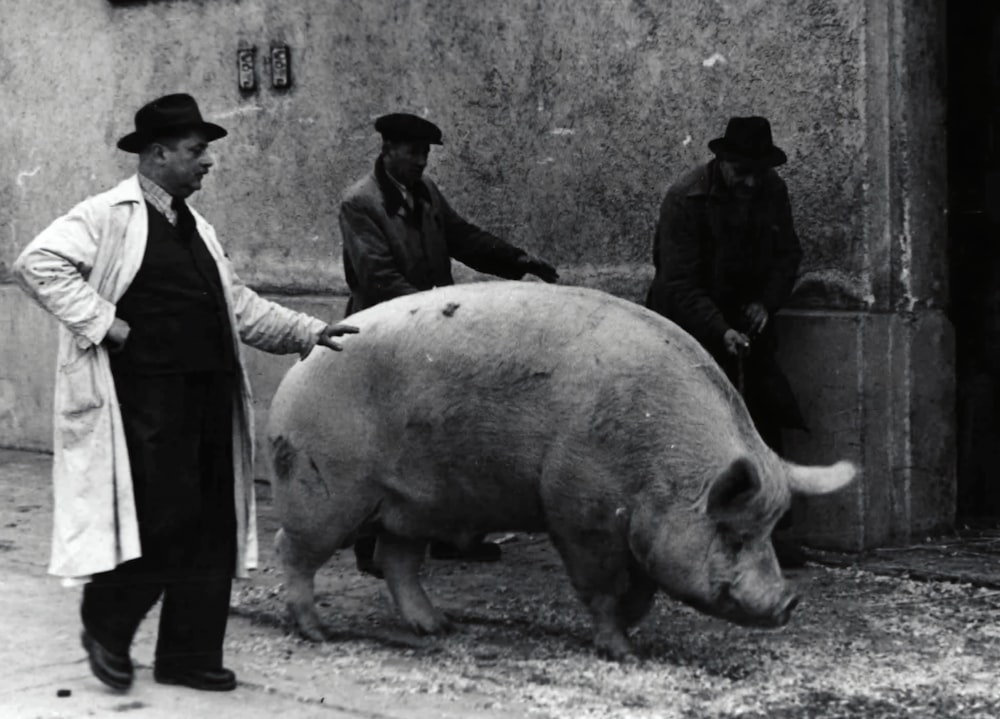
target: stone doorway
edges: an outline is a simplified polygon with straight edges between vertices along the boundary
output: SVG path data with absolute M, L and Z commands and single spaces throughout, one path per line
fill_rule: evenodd
M 948 152 L 950 277 L 951 291 L 950 313 L 956 337 L 958 432 L 958 482 L 957 507 L 959 524 L 1000 523 L 1000 5 L 990 2 L 948 2 Z

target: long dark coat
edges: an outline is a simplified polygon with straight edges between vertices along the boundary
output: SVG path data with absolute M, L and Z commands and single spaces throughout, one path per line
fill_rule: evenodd
M 346 312 L 350 314 L 395 297 L 454 283 L 451 271 L 451 257 L 478 271 L 508 279 L 521 279 L 526 272 L 517 262 L 526 252 L 466 221 L 450 206 L 434 183 L 424 177 L 414 190 L 414 210 L 410 210 L 397 187 L 388 176 L 379 157 L 373 172 L 352 186 L 346 193 L 341 204 L 339 220 L 343 241 L 343 260 L 346 280 L 352 294 Z
M 676 322 L 708 349 L 735 383 L 740 383 L 737 361 L 724 349 L 723 337 L 729 327 L 745 333 L 749 328 L 742 311 L 749 302 L 761 302 L 771 318 L 764 332 L 753 340 L 751 353 L 744 361 L 743 380 L 747 405 L 763 433 L 762 424 L 805 429 L 805 424 L 786 378 L 773 357 L 777 340 L 774 330 L 773 316 L 787 300 L 793 287 L 801 257 L 801 248 L 794 228 L 786 185 L 773 169 L 765 173 L 753 201 L 742 201 L 729 194 L 719 178 L 716 160 L 691 170 L 668 190 L 661 207 L 652 251 L 656 274 L 647 295 L 646 306 Z

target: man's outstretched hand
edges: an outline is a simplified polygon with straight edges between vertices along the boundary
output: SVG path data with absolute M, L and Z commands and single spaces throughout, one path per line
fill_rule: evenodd
M 765 328 L 769 320 L 769 314 L 761 302 L 751 302 L 743 308 L 744 317 L 747 321 L 749 334 L 752 336 L 760 334 Z
M 554 267 L 548 263 L 538 258 L 528 254 L 524 254 L 518 260 L 519 265 L 525 272 L 536 276 L 548 283 L 555 283 L 559 277 L 558 273 Z
M 750 350 L 750 340 L 746 335 L 731 328 L 724 333 L 723 341 L 726 351 L 730 354 L 737 357 L 746 355 Z
M 357 334 L 360 330 L 353 325 L 341 324 L 328 325 L 321 331 L 317 340 L 317 344 L 328 348 L 335 351 L 342 351 L 342 345 L 332 338 L 350 334 Z

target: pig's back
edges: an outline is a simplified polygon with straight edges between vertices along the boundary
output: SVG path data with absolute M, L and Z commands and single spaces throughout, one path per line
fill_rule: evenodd
M 482 282 L 448 287 L 394 299 L 349 317 L 361 334 L 345 338 L 343 353 L 317 350 L 290 370 L 275 395 L 270 417 L 271 433 L 314 437 L 311 441 L 355 464 L 378 458 L 378 472 L 392 471 L 524 477 L 529 484 L 535 480 L 551 447 L 580 445 L 581 453 L 604 443 L 625 453 L 648 449 L 664 442 L 662 426 L 737 437 L 740 428 L 731 429 L 735 394 L 710 356 L 692 338 L 669 321 L 633 303 L 594 290 L 523 282 Z

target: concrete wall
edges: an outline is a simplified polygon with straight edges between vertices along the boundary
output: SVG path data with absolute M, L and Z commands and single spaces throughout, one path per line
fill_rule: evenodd
M 42 9 L 29 0 L 0 0 L 0 103 L 7 115 L 0 132 L 0 284 L 19 248 L 56 215 L 134 169 L 134 159 L 112 148 L 141 102 L 182 89 L 196 95 L 206 116 L 231 130 L 216 146 L 217 167 L 193 202 L 213 221 L 243 277 L 258 288 L 331 317 L 339 316 L 344 291 L 336 213 L 340 191 L 369 168 L 379 145 L 370 123 L 382 112 L 409 109 L 442 125 L 446 145 L 433 151 L 430 171 L 457 208 L 475 222 L 557 263 L 565 282 L 594 286 L 637 300 L 651 277 L 649 248 L 658 205 L 670 180 L 709 156 L 705 147 L 733 113 L 770 115 L 777 143 L 790 154 L 785 176 L 806 255 L 795 310 L 783 318 L 785 362 L 815 430 L 809 437 L 791 437 L 790 454 L 806 462 L 846 457 L 865 462 L 866 478 L 848 494 L 799 508 L 801 532 L 826 545 L 856 547 L 896 540 L 950 522 L 953 442 L 946 428 L 932 447 L 919 435 L 923 423 L 952 427 L 950 329 L 940 313 L 945 298 L 942 55 L 938 0 L 736 0 L 694 1 L 554 0 L 362 2 L 358 0 L 164 0 L 158 1 L 52 0 Z M 0 286 L 0 326 L 11 328 L 0 348 L 0 445 L 47 447 L 52 327 L 10 286 Z M 266 56 L 271 42 L 287 43 L 292 53 L 293 88 L 272 90 Z M 251 365 L 261 408 L 288 360 L 253 354 Z M 259 91 L 242 94 L 237 87 L 236 50 L 257 46 Z M 891 414 L 872 415 L 880 397 L 891 398 Z M 888 356 L 868 340 L 894 338 Z M 882 502 L 887 482 L 893 501 Z

